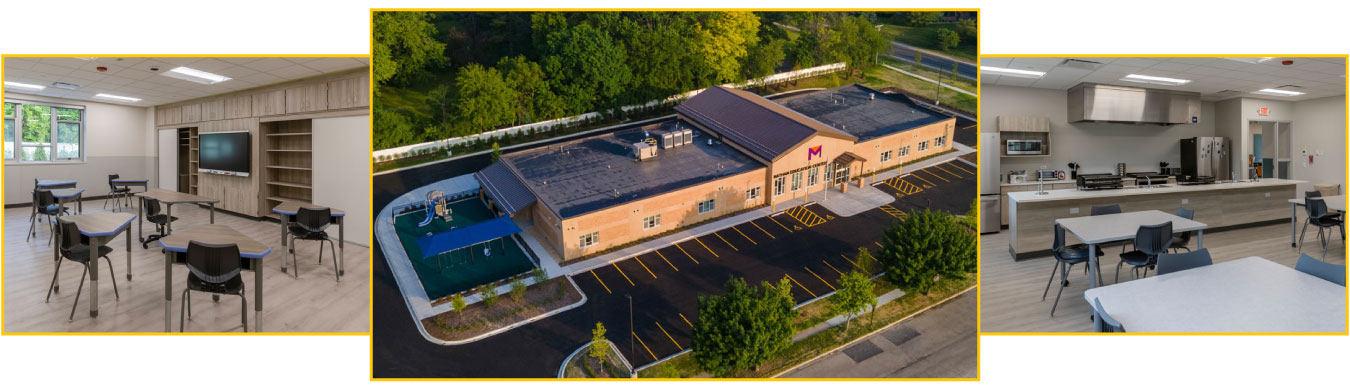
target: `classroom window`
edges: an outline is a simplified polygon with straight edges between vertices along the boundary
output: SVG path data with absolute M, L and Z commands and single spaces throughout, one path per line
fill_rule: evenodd
M 832 180 L 833 176 L 833 170 L 834 164 L 830 164 L 826 166 L 825 170 L 825 174 L 824 174 L 826 182 L 830 182 Z
M 924 151 L 928 149 L 928 141 L 923 141 L 918 144 L 918 151 Z
M 580 236 L 580 247 L 585 248 L 594 245 L 598 243 L 598 232 L 594 232 L 587 234 Z
M 800 190 L 802 183 L 802 172 L 795 172 L 790 176 L 792 177 L 791 184 L 791 191 L 795 191 Z
M 713 211 L 715 208 L 715 199 L 709 199 L 709 200 L 698 203 L 698 213 L 701 214 Z
M 807 186 L 809 187 L 817 185 L 818 181 L 818 174 L 819 166 L 813 167 L 809 169 L 807 177 Z
M 13 162 L 47 162 L 59 160 L 78 160 L 83 158 L 84 106 L 59 106 L 14 101 L 4 103 L 5 147 L 5 160 Z
M 777 197 L 783 195 L 785 191 L 785 176 L 779 176 L 775 177 L 773 185 L 774 187 L 774 197 Z
M 946 140 L 946 136 L 945 135 L 939 137 L 935 139 L 934 145 L 938 147 L 941 147 L 945 145 Z
M 657 215 L 651 216 L 644 218 L 643 223 L 644 229 L 650 229 L 655 227 L 660 226 L 661 215 Z
M 880 162 L 887 162 L 891 160 L 892 158 L 893 151 L 889 150 L 882 152 L 880 156 Z
M 746 191 L 746 200 L 752 200 L 760 198 L 761 194 L 761 187 L 756 187 Z

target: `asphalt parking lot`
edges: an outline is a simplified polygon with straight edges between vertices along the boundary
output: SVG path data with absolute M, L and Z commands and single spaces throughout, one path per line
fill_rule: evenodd
M 615 342 L 631 363 L 640 366 L 679 352 L 690 346 L 692 327 L 698 318 L 697 295 L 719 294 L 729 277 L 741 277 L 754 286 L 766 281 L 772 283 L 786 276 L 791 281 L 794 300 L 800 303 L 834 291 L 838 277 L 855 267 L 854 257 L 860 247 L 876 251 L 885 228 L 904 213 L 925 208 L 943 209 L 955 214 L 963 214 L 975 196 L 974 168 L 956 160 L 901 175 L 894 180 L 867 182 L 899 198 L 891 204 L 846 218 L 834 215 L 818 204 L 796 207 L 575 275 L 574 279 L 588 296 L 592 322 L 603 322 Z M 625 336 L 630 330 L 630 312 L 633 337 Z

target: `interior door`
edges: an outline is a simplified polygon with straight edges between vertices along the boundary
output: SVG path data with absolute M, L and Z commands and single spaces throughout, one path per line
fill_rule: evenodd
M 178 129 L 158 130 L 158 139 L 157 143 L 158 151 L 157 155 L 158 159 L 157 179 L 159 188 L 174 191 L 178 191 L 178 172 L 177 168 L 178 156 Z

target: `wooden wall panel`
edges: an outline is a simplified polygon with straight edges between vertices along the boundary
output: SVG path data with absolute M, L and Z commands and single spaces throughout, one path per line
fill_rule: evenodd
M 249 131 L 252 145 L 251 165 L 251 173 L 249 177 L 229 176 L 203 173 L 199 175 L 198 182 L 199 195 L 221 200 L 216 207 L 221 209 L 251 216 L 259 216 L 258 209 L 259 178 L 261 169 L 258 144 L 259 140 L 258 121 L 252 118 L 202 122 L 199 128 L 201 133 L 232 131 Z
M 286 114 L 286 96 L 287 94 L 285 90 L 276 90 L 252 95 L 252 116 L 262 116 Z
M 327 86 L 328 100 L 328 109 L 343 109 L 365 107 L 369 106 L 370 81 L 368 77 L 361 77 L 337 80 L 328 82 Z
M 207 121 L 220 120 L 224 119 L 224 99 L 215 99 L 213 100 L 209 100 L 201 103 L 201 116 L 200 121 Z
M 158 120 L 156 121 L 163 125 L 183 124 L 181 113 L 181 107 L 177 106 L 173 107 L 163 108 L 157 110 L 157 117 L 162 115 L 163 121 Z
M 180 107 L 182 123 L 194 123 L 202 121 L 201 104 L 188 104 Z
M 285 113 L 298 113 L 320 111 L 328 109 L 328 95 L 326 82 L 319 84 L 310 84 L 293 87 L 285 90 Z
M 228 96 L 223 99 L 224 109 L 224 115 L 222 119 L 234 119 L 252 117 L 252 95 L 239 95 L 237 96 Z

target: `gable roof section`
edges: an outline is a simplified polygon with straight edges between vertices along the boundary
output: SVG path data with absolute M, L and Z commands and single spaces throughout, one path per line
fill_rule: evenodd
M 537 201 L 535 196 L 502 162 L 496 162 L 480 171 L 474 173 L 474 177 L 481 183 L 481 187 L 485 189 L 489 196 L 505 209 L 508 214 L 514 214 Z
M 718 133 L 765 160 L 775 161 L 785 153 L 816 135 L 826 136 L 856 142 L 858 138 L 749 92 L 714 86 L 707 89 L 676 107 L 676 111 L 703 126 Z

